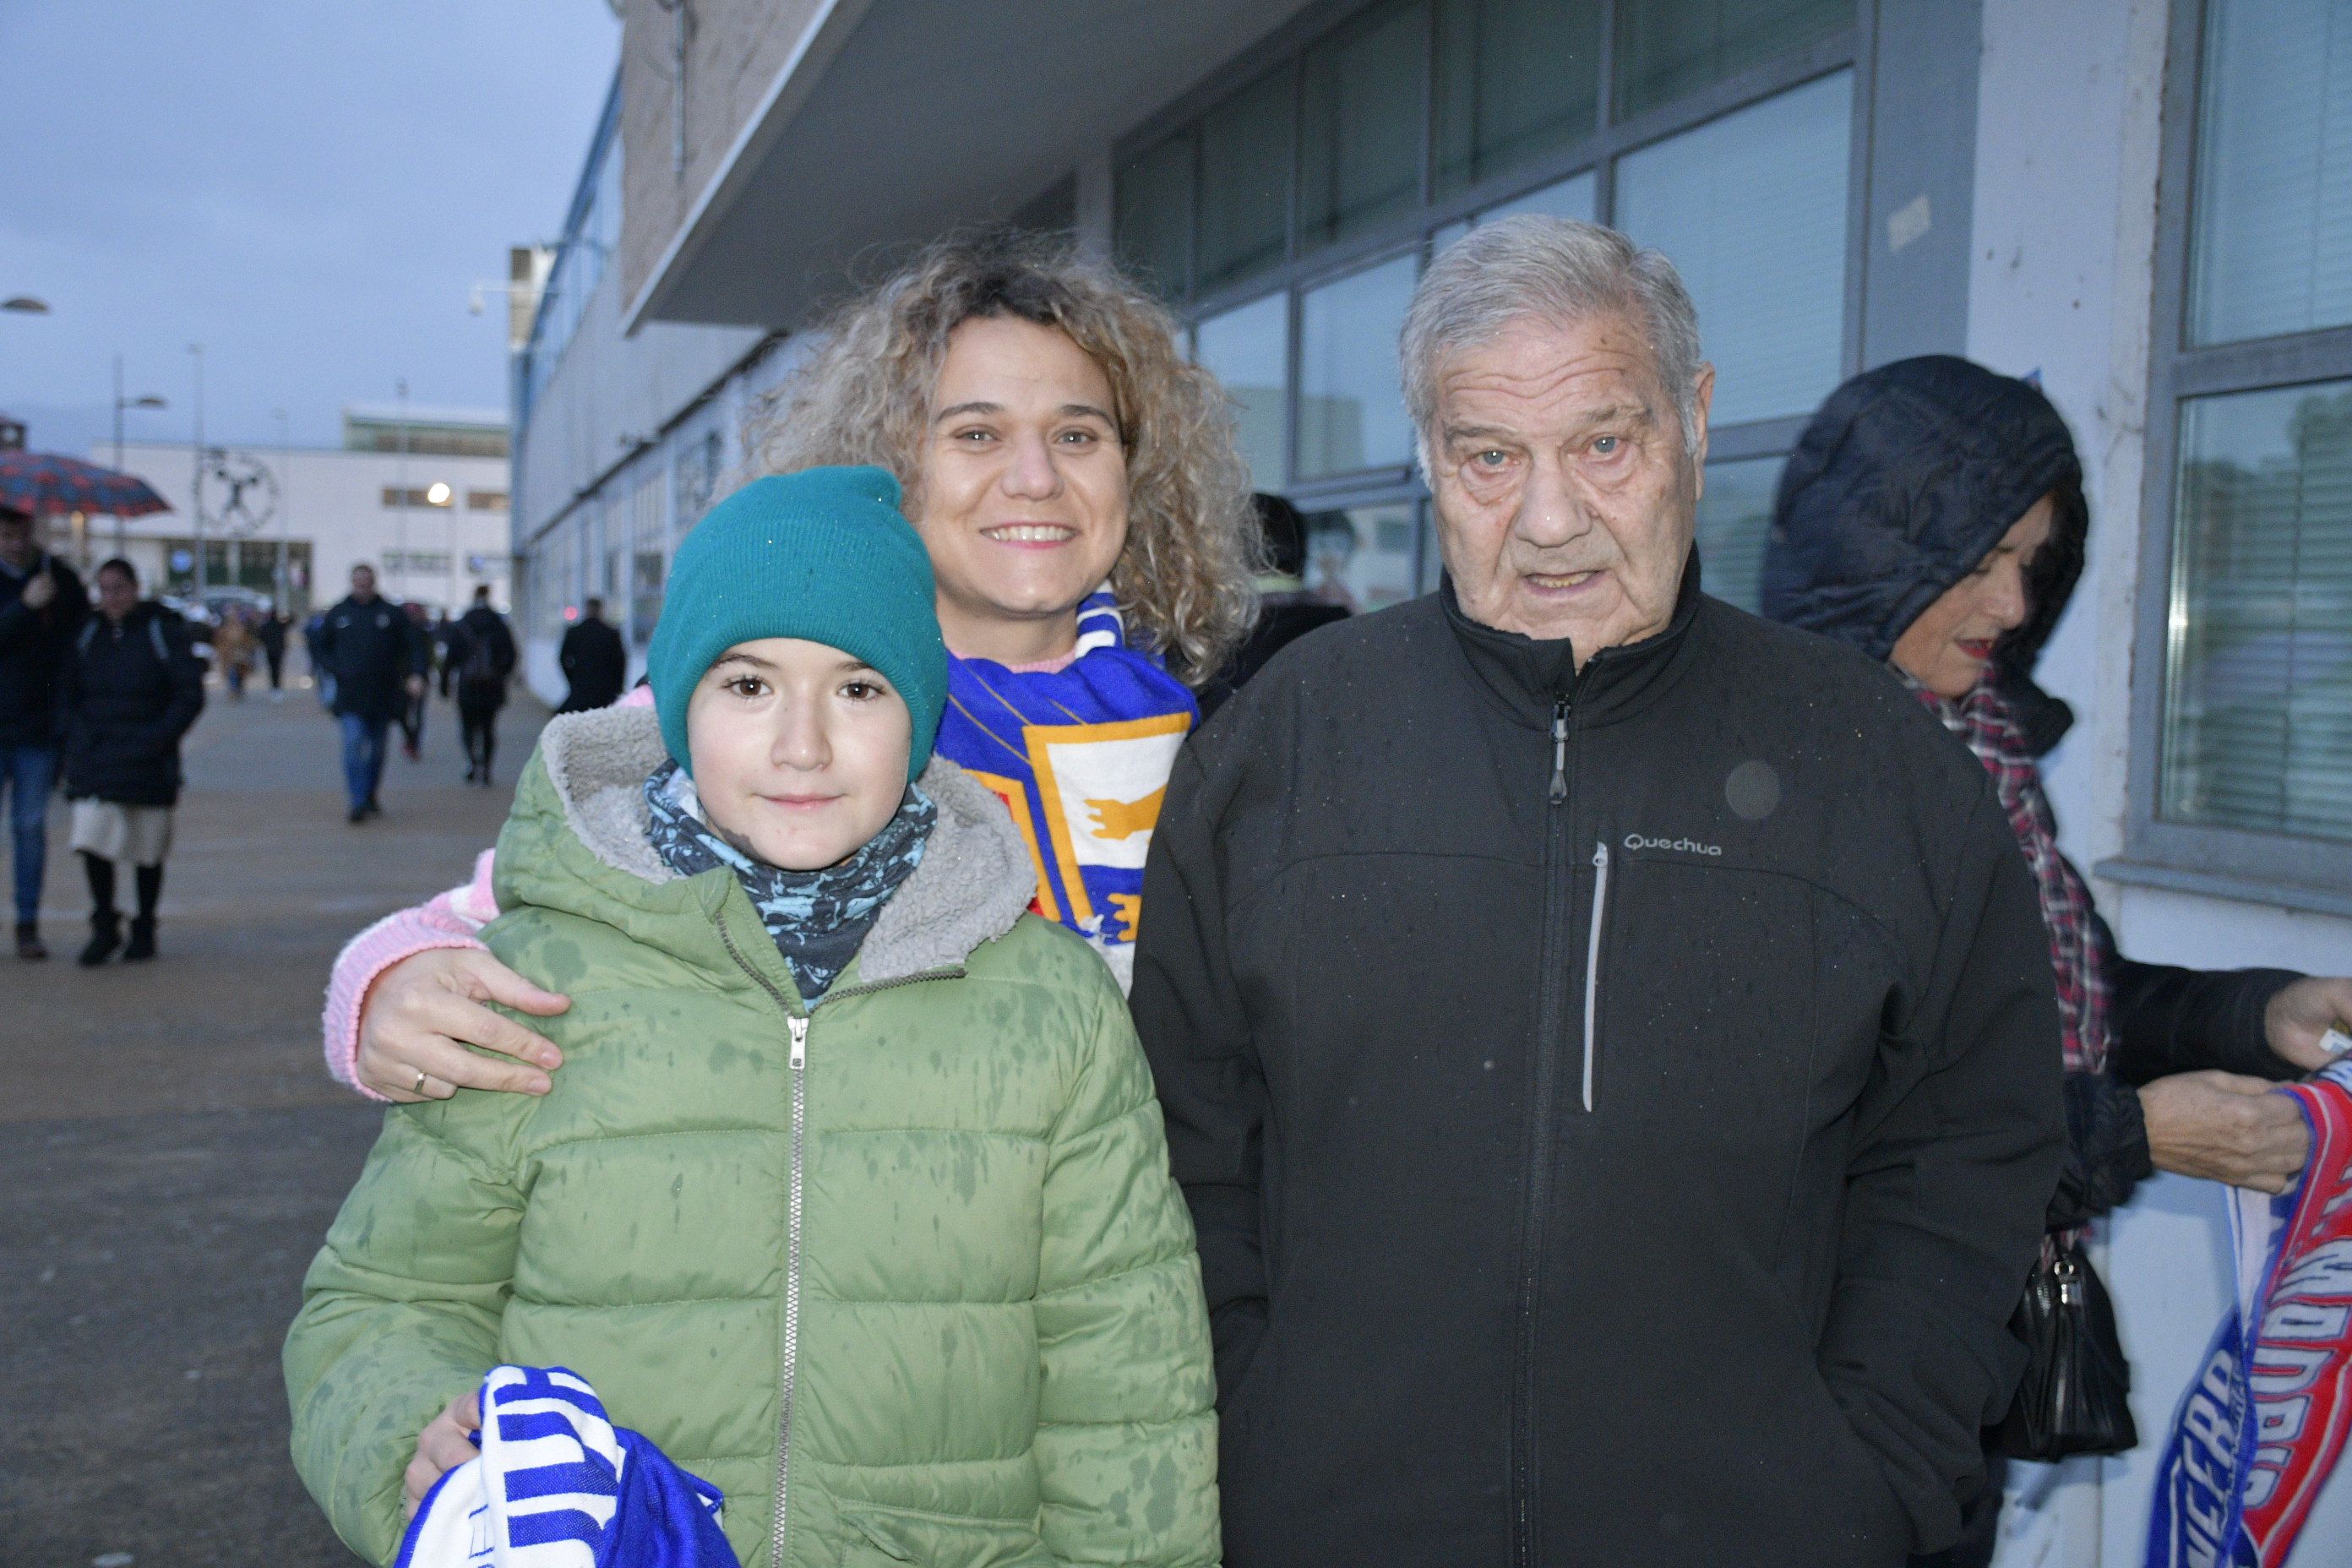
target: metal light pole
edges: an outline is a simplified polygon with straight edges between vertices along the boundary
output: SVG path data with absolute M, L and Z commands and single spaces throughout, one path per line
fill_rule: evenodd
M 131 408 L 160 410 L 169 406 L 163 397 L 152 395 L 143 395 L 135 398 L 126 398 L 123 390 L 123 356 L 119 353 L 113 356 L 113 447 L 114 468 L 119 472 L 124 468 L 124 411 Z M 115 518 L 115 553 L 119 556 L 127 554 L 127 520 L 118 512 Z
M 407 463 L 409 442 L 407 407 L 408 387 L 403 376 L 395 382 L 398 403 L 398 453 L 396 464 L 396 489 L 397 492 L 396 530 L 397 550 L 394 573 L 398 600 L 405 601 L 405 575 L 407 565 L 407 517 L 410 499 Z
M 198 342 L 188 345 L 194 365 L 194 391 L 192 457 L 192 518 L 194 542 L 194 586 L 199 605 L 208 581 L 202 490 L 204 454 L 203 413 L 203 381 L 204 346 Z
M 276 408 L 271 411 L 278 428 L 280 469 L 278 509 L 279 536 L 273 575 L 273 612 L 288 612 L 290 602 L 288 557 L 289 547 L 291 477 L 290 461 L 290 444 L 288 433 L 288 414 L 284 408 Z

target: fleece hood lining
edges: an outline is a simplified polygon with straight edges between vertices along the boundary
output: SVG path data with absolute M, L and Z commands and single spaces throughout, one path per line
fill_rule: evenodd
M 938 808 L 938 818 L 920 863 L 883 910 L 858 954 L 861 982 L 880 983 L 961 963 L 982 943 L 1006 934 L 1035 895 L 1034 866 L 1002 800 L 954 763 L 935 754 L 917 782 Z M 677 879 L 646 837 L 649 813 L 643 795 L 644 781 L 669 754 L 653 708 L 613 708 L 555 717 L 541 733 L 540 755 L 568 827 L 600 864 L 647 883 L 660 885 Z

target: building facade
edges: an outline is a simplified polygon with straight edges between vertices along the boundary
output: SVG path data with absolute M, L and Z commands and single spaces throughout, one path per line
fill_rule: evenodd
M 143 479 L 173 506 L 172 511 L 127 520 L 97 517 L 52 524 L 57 545 L 67 555 L 91 563 L 120 553 L 133 563 L 150 592 L 186 594 L 195 589 L 200 551 L 206 588 L 234 587 L 279 602 L 299 617 L 343 595 L 352 565 L 375 565 L 384 595 L 455 612 L 466 606 L 477 584 L 488 584 L 501 609 L 511 600 L 509 437 L 503 412 L 368 406 L 345 409 L 343 446 L 330 448 L 240 445 L 207 447 L 201 457 L 187 443 L 125 442 L 121 468 Z M 92 452 L 91 459 L 113 467 L 111 444 Z M 200 539 L 194 516 L 200 492 L 204 515 Z
M 1909 354 L 1947 351 L 2039 380 L 2075 429 L 2092 510 L 2091 565 L 2040 671 L 2079 717 L 2047 773 L 2065 838 L 2128 952 L 2153 961 L 2352 971 L 2352 9 L 2309 0 L 1187 0 L 1181 26 L 1144 0 L 961 9 L 870 1 L 629 0 L 621 69 L 520 375 L 515 524 L 535 685 L 553 696 L 552 640 L 592 593 L 642 651 L 669 551 L 716 495 L 754 469 L 744 418 L 787 373 L 826 302 L 895 253 L 958 225 L 1008 221 L 1067 227 L 1151 283 L 1233 395 L 1255 479 L 1310 512 L 1315 583 L 1370 610 L 1431 589 L 1440 568 L 1398 386 L 1395 331 L 1420 269 L 1470 226 L 1528 208 L 1599 220 L 1668 253 L 1691 288 L 1717 383 L 1699 541 L 1709 591 L 1750 605 L 1779 468 L 1813 407 L 1847 374 Z M 2165 1177 L 2148 1184 L 2106 1238 L 2146 1445 L 2036 1479 L 2009 1562 L 2139 1563 L 2157 1445 L 2228 1296 L 2219 1189 Z M 2352 1481 L 2324 1498 L 2302 1552 L 2352 1553 Z

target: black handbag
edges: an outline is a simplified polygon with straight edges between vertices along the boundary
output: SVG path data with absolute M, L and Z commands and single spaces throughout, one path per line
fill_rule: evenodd
M 1986 1435 L 1989 1451 L 2011 1458 L 2052 1462 L 2074 1454 L 2112 1455 L 2129 1451 L 2139 1440 L 2128 1404 L 2130 1380 L 2109 1295 L 2078 1243 L 2048 1237 L 2011 1327 L 2028 1350 L 2030 1362 L 2010 1412 Z

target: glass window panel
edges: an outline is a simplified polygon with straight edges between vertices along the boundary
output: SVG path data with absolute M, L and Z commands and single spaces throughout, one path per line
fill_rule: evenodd
M 1240 280 L 1285 259 L 1293 139 L 1291 78 L 1287 69 L 1277 69 L 1210 111 L 1200 123 L 1201 155 L 1197 289 L 1203 292 Z
M 2199 132 L 2189 332 L 2194 342 L 2215 342 L 2331 327 L 2352 321 L 2352 11 L 2336 0 L 2217 0 L 2210 5 Z
M 1354 613 L 1367 613 L 1417 595 L 1421 508 L 1413 501 L 1307 513 L 1307 592 L 1324 601 L 1344 605 Z
M 1302 68 L 1301 245 L 1303 250 L 1346 238 L 1414 210 L 1420 200 L 1427 5 L 1417 1 L 1380 5 L 1307 49 Z
M 1811 412 L 1839 380 L 1844 308 L 1851 72 L 1838 72 L 1629 155 L 1618 166 L 1616 226 L 1643 244 L 1658 247 L 1674 261 L 1696 306 L 1705 352 L 1717 368 L 1712 418 L 1721 424 Z
M 1603 0 L 1442 0 L 1438 16 L 1436 108 L 1436 184 L 1442 195 L 1559 153 L 1594 128 L 1597 117 L 1598 59 Z
M 1470 231 L 1472 225 L 1470 221 L 1465 219 L 1444 225 L 1433 231 L 1431 239 L 1431 253 L 1433 257 L 1442 252 Z
M 1591 222 L 1595 221 L 1598 187 L 1594 174 L 1588 171 L 1491 207 L 1477 215 L 1481 223 L 1525 212 Z
M 1707 594 L 1751 613 L 1759 609 L 1761 563 L 1778 482 L 1785 458 L 1776 456 L 1711 463 L 1706 468 L 1706 482 L 1696 518 L 1696 543 L 1702 568 L 1702 585 Z
M 1234 401 L 1239 448 L 1256 489 L 1273 489 L 1284 483 L 1286 423 L 1287 405 L 1287 294 L 1278 293 L 1201 321 L 1196 328 L 1196 360 L 1218 378 Z
M 1117 253 L 1121 263 L 1138 279 L 1170 299 L 1181 297 L 1190 286 L 1189 259 L 1192 215 L 1192 145 L 1189 133 L 1170 138 L 1121 165 L 1115 182 L 1115 230 Z
M 1303 293 L 1301 306 L 1297 454 L 1298 478 L 1312 479 L 1375 466 L 1402 465 L 1412 460 L 1412 434 L 1402 399 L 1397 338 L 1416 279 L 1415 258 L 1407 255 Z
M 2183 405 L 2158 811 L 2167 820 L 2352 841 L 2352 381 L 2197 399 Z
M 1619 0 L 1614 49 L 1616 89 L 1614 113 L 1621 120 L 1675 100 L 1772 58 L 1815 42 L 1854 21 L 1854 0 Z

